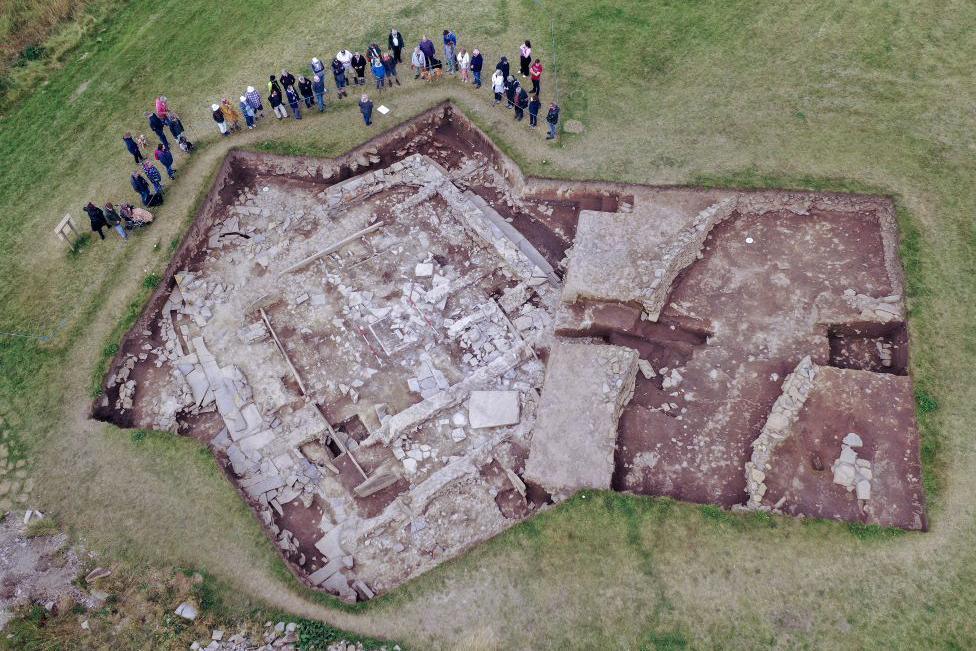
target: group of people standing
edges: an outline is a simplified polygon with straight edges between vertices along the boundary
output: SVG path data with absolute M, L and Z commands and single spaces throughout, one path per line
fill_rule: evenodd
M 378 93 L 401 84 L 396 67 L 402 63 L 407 41 L 395 27 L 388 33 L 385 52 L 375 41 L 363 53 L 340 49 L 329 64 L 313 56 L 309 64 L 310 78 L 301 73 L 297 78 L 287 70 L 269 77 L 266 100 L 277 120 L 287 118 L 302 119 L 302 108 L 308 110 L 315 106 L 320 113 L 326 110 L 326 77 L 330 72 L 335 84 L 337 101 L 349 96 L 349 86 L 365 87 L 368 68 Z M 536 128 L 542 105 L 541 86 L 544 67 L 539 57 L 533 59 L 531 42 L 527 39 L 519 47 L 519 75 L 532 84 L 529 92 L 513 73 L 507 57 L 501 56 L 490 79 L 495 106 L 505 100 L 507 109 L 513 110 L 516 121 L 522 121 L 527 110 L 530 128 Z M 443 60 L 439 59 L 435 44 L 426 34 L 413 50 L 410 63 L 415 79 L 437 80 L 445 73 L 458 76 L 462 82 L 481 89 L 484 57 L 481 51 L 458 46 L 458 36 L 446 28 L 441 35 Z M 154 110 L 145 113 L 149 127 L 159 140 L 151 156 L 164 167 L 169 179 L 175 179 L 174 158 L 166 131 L 167 127 L 182 152 L 190 153 L 195 147 L 188 139 L 180 117 L 171 109 L 165 95 L 155 99 Z M 161 173 L 149 157 L 149 143 L 143 134 L 133 137 L 132 132 L 125 132 L 123 142 L 138 168 L 131 174 L 130 183 L 145 207 L 162 205 L 164 190 Z M 226 98 L 211 105 L 212 118 L 223 137 L 245 128 L 254 129 L 257 120 L 264 117 L 264 97 L 255 87 L 249 85 L 236 103 Z M 154 217 L 146 210 L 123 203 L 118 210 L 109 202 L 102 209 L 90 202 L 83 208 L 90 218 L 92 230 L 104 240 L 103 228 L 112 227 L 126 240 L 128 230 L 150 223 Z M 560 108 L 554 101 L 549 103 L 545 118 L 548 125 L 547 139 L 556 139 Z M 367 93 L 361 93 L 359 108 L 366 126 L 372 124 L 373 103 Z
M 349 96 L 349 86 L 366 87 L 367 69 L 375 82 L 376 93 L 401 84 L 396 67 L 402 63 L 406 40 L 395 27 L 388 35 L 386 52 L 374 41 L 365 49 L 365 54 L 343 48 L 339 50 L 328 65 L 317 57 L 312 57 L 309 67 L 311 78 L 301 74 L 297 77 L 284 68 L 279 75 L 269 75 L 266 101 L 277 119 L 293 118 L 301 121 L 303 108 L 309 110 L 315 105 L 320 113 L 326 110 L 326 75 L 331 72 L 335 85 L 337 101 Z M 443 60 L 439 58 L 434 42 L 425 34 L 414 49 L 409 62 L 416 79 L 435 80 L 443 76 L 445 63 L 448 75 L 458 74 L 461 81 L 481 89 L 484 57 L 477 47 L 470 52 L 464 47 L 458 47 L 458 37 L 452 30 L 442 30 Z M 539 58 L 532 58 L 531 42 L 527 40 L 520 45 L 520 75 L 531 83 L 531 91 L 526 91 L 521 82 L 511 73 L 508 58 L 501 56 L 490 83 L 497 105 L 505 94 L 508 108 L 514 110 L 516 120 L 521 121 L 528 110 L 530 127 L 536 128 L 541 107 L 541 83 L 544 67 Z M 253 129 L 257 120 L 264 116 L 264 99 L 253 86 L 248 86 L 236 107 L 224 97 L 220 104 L 211 105 L 213 119 L 222 135 L 226 136 L 245 127 Z M 550 129 L 546 139 L 555 139 L 559 117 L 559 107 L 552 101 L 545 116 Z M 366 125 L 372 125 L 373 104 L 367 93 L 361 93 L 359 107 Z
M 165 95 L 155 98 L 153 110 L 145 112 L 146 122 L 158 141 L 153 149 L 143 133 L 134 136 L 128 131 L 123 134 L 122 141 L 127 151 L 133 158 L 137 169 L 130 174 L 130 186 L 139 195 L 143 208 L 125 202 L 117 208 L 110 201 L 101 207 L 90 202 L 82 208 L 90 218 L 91 230 L 99 235 L 100 239 L 106 239 L 102 229 L 113 228 L 124 241 L 128 238 L 128 231 L 145 225 L 153 221 L 153 215 L 145 208 L 161 205 L 163 201 L 163 188 L 162 175 L 153 160 L 163 166 L 169 179 L 176 179 L 171 142 L 166 133 L 167 128 L 179 149 L 186 153 L 192 152 L 194 146 L 187 136 L 181 119 L 171 108 Z

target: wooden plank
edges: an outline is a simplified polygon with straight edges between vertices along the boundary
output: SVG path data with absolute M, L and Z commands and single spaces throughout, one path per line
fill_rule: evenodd
M 298 385 L 303 396 L 307 394 L 304 384 L 296 369 L 292 363 L 286 351 L 273 328 L 268 317 L 263 308 L 258 308 L 263 320 L 279 350 L 283 356 L 292 374 Z
M 307 257 L 283 270 L 281 274 L 290 273 L 301 269 L 321 258 L 334 252 L 368 234 L 384 226 L 384 222 L 380 221 L 365 228 L 341 240 L 318 252 Z

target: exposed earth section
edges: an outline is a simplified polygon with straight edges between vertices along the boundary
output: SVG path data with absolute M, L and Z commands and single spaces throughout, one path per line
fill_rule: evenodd
M 123 426 L 151 427 L 195 437 L 210 446 L 297 576 L 350 602 L 381 594 L 583 488 L 611 488 L 743 508 L 918 528 L 925 525 L 900 270 L 890 201 L 873 197 L 669 189 L 527 178 L 465 118 L 445 104 L 335 160 L 291 158 L 232 152 L 159 288 L 114 362 L 93 414 Z

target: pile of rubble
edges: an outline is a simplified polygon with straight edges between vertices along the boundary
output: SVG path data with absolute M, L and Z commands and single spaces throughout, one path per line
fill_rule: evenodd
M 853 308 L 860 311 L 859 317 L 862 321 L 884 323 L 903 320 L 905 316 L 902 306 L 903 298 L 897 294 L 880 297 L 873 297 L 858 293 L 849 288 L 844 290 L 843 295 L 844 300 Z
M 847 433 L 842 442 L 842 447 L 839 457 L 831 467 L 833 474 L 833 483 L 843 486 L 850 492 L 856 490 L 856 496 L 858 500 L 869 500 L 871 496 L 871 482 L 873 475 L 870 460 L 859 458 L 855 448 L 862 447 L 863 443 L 861 438 L 857 433 Z

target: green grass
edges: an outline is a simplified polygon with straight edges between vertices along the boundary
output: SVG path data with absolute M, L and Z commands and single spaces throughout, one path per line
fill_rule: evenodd
M 161 0 L 153 3 L 97 3 L 118 9 L 56 30 L 40 56 L 17 68 L 34 82 L 0 118 L 0 330 L 48 337 L 0 337 L 0 415 L 37 476 L 32 501 L 98 550 L 138 563 L 197 568 L 213 580 L 225 608 L 279 607 L 375 638 L 402 639 L 415 648 L 662 648 L 815 646 L 965 648 L 976 644 L 976 482 L 970 422 L 976 422 L 974 309 L 976 266 L 976 91 L 971 68 L 976 44 L 976 7 L 965 1 L 886 0 L 746 3 L 715 0 L 646 3 L 635 0 L 543 2 L 554 17 L 563 117 L 583 120 L 587 131 L 550 146 L 458 84 L 423 89 L 411 84 L 384 99 L 400 120 L 450 96 L 531 174 L 651 183 L 883 192 L 896 200 L 907 286 L 912 357 L 931 530 L 921 535 L 735 513 L 667 501 L 591 492 L 518 527 L 363 609 L 348 610 L 299 588 L 204 448 L 192 441 L 159 434 L 139 436 L 86 422 L 87 403 L 121 337 L 139 312 L 211 182 L 217 166 L 231 143 L 278 152 L 333 155 L 370 137 L 351 105 L 293 124 L 269 125 L 231 142 L 218 141 L 206 111 L 211 101 L 287 67 L 297 72 L 312 57 L 379 37 L 394 23 L 411 40 L 444 28 L 444 8 L 417 2 L 400 5 L 368 0 L 352 11 L 336 3 L 289 0 L 213 3 Z M 146 131 L 140 114 L 160 91 L 168 95 L 201 146 L 190 162 L 178 155 L 179 175 L 155 224 L 124 244 L 90 239 L 73 254 L 49 232 L 66 211 L 84 228 L 80 207 L 87 201 L 132 199 L 121 131 Z M 551 59 L 548 18 L 533 2 L 511 0 L 451 5 L 450 20 L 464 44 L 481 47 L 490 66 L 528 35 L 547 66 Z

